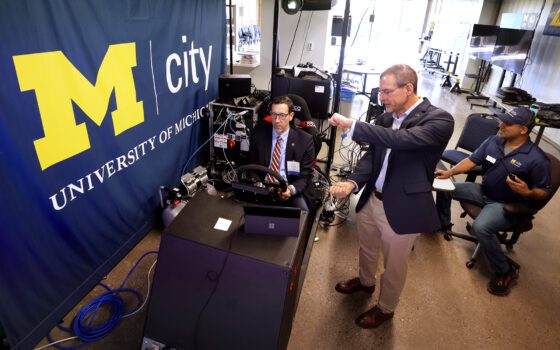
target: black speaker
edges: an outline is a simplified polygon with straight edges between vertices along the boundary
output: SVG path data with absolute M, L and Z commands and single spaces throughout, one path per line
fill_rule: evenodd
M 254 235 L 244 234 L 242 225 L 243 205 L 230 199 L 224 199 L 199 192 L 179 214 L 162 236 L 144 331 L 142 349 L 163 348 L 167 345 L 179 349 L 285 349 L 288 343 L 300 282 L 300 269 L 305 248 L 305 235 L 301 233 L 298 237 Z M 229 220 L 231 225 L 223 230 L 215 229 L 218 219 Z
M 246 96 L 251 94 L 251 76 L 247 74 L 223 74 L 219 76 L 219 96 L 220 100 L 230 100 L 237 97 Z
M 271 86 L 271 96 L 275 97 L 280 95 L 293 94 L 300 96 L 306 101 L 312 118 L 319 119 L 328 119 L 331 108 L 333 87 L 332 81 L 328 80 L 309 78 L 311 79 L 294 77 L 291 73 L 285 72 L 284 76 L 277 74 L 272 77 Z
M 331 10 L 331 8 L 335 6 L 337 2 L 337 0 L 304 0 L 302 10 L 305 11 Z

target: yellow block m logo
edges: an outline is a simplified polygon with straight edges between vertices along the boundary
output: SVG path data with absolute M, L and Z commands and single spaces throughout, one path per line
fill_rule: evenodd
M 550 24 L 552 26 L 560 26 L 560 10 L 559 8 L 555 15 Z
M 91 148 L 85 123 L 76 124 L 72 104 L 73 100 L 98 127 L 105 117 L 112 92 L 114 89 L 117 109 L 111 112 L 115 136 L 143 122 L 144 118 L 143 101 L 136 101 L 136 93 L 132 69 L 137 65 L 135 43 L 110 45 L 99 69 L 95 85 L 91 84 L 60 51 L 22 55 L 13 57 L 21 91 L 35 90 L 45 137 L 33 141 L 42 170 Z

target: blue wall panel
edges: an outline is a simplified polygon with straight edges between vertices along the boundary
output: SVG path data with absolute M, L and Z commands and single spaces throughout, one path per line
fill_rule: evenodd
M 27 349 L 37 343 L 154 225 L 159 209 L 158 189 L 160 185 L 176 184 L 186 161 L 207 137 L 207 120 L 201 113 L 207 104 L 217 96 L 217 77 L 225 68 L 225 13 L 223 0 L 189 1 L 106 0 L 42 1 L 3 0 L 0 4 L 0 196 L 0 318 L 13 349 Z

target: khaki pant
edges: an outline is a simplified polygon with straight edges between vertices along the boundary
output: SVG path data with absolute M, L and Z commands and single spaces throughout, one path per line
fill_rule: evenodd
M 366 204 L 357 214 L 357 229 L 359 244 L 359 275 L 361 283 L 366 286 L 370 286 L 376 283 L 375 275 L 378 264 L 378 257 L 382 248 L 384 257 L 384 271 L 381 276 L 378 286 L 380 293 L 378 305 L 382 312 L 387 313 L 393 312 L 396 308 L 406 280 L 407 268 L 407 259 L 416 238 L 420 234 L 409 234 L 401 235 L 394 233 L 387 220 L 382 202 L 372 194 Z M 407 220 L 404 216 L 401 220 Z

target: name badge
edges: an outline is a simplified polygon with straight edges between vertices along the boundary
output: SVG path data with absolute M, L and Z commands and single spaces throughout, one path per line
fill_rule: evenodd
M 496 160 L 496 159 L 489 155 L 487 155 L 486 158 L 486 160 L 493 164 L 495 164 Z
M 288 174 L 291 175 L 299 175 L 300 173 L 300 163 L 295 161 L 289 161 L 287 162 L 287 166 Z

